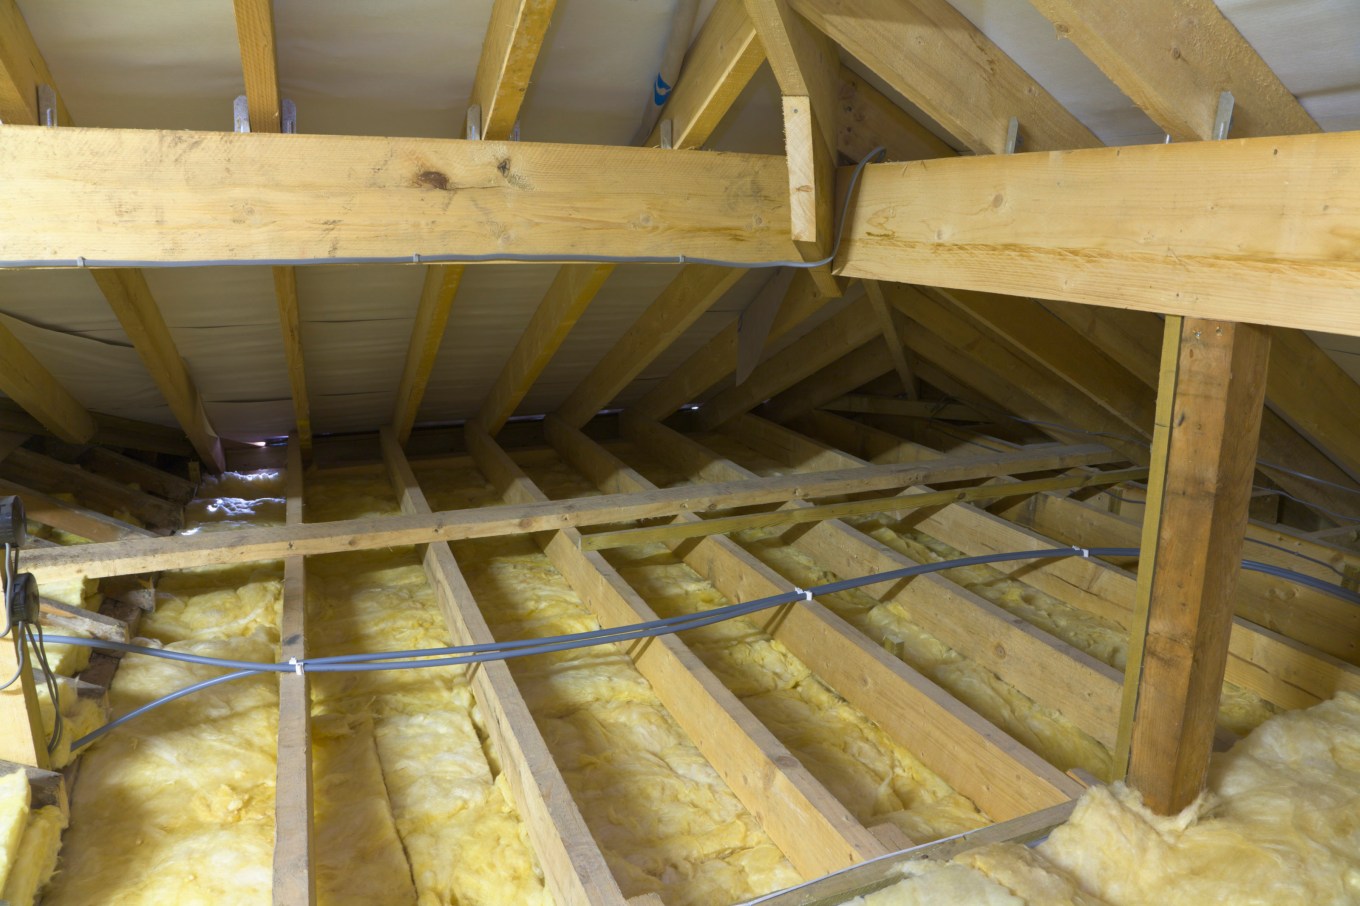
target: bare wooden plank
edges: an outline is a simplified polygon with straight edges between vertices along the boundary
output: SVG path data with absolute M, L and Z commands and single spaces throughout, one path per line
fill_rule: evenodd
M 182 505 L 192 499 L 196 489 L 195 484 L 187 479 L 146 463 L 98 446 L 91 446 L 80 453 L 77 461 L 86 469 L 101 476 L 136 486 L 142 490 Z
M 488 661 L 472 672 L 469 679 L 517 806 L 554 901 L 565 906 L 623 905 L 624 897 L 574 800 L 504 661 Z M 430 543 L 424 554 L 425 567 L 455 644 L 483 644 L 495 641 L 447 543 Z M 382 437 L 384 463 L 404 513 L 409 516 L 429 514 L 431 509 L 392 432 L 385 428 Z
M 581 145 L 335 135 L 280 135 L 140 130 L 23 129 L 0 132 L 0 146 L 12 192 L 0 201 L 0 262 L 76 266 L 81 255 L 89 266 L 130 261 L 167 263 L 206 260 L 282 264 L 352 258 L 415 261 L 415 255 L 667 255 L 759 262 L 788 260 L 790 251 L 787 170 L 782 157 Z M 242 197 L 250 197 L 249 214 L 240 206 Z
M 257 133 L 281 133 L 281 116 L 277 66 L 277 50 L 273 12 L 273 0 L 234 0 L 234 11 L 244 79 L 251 131 Z
M 912 160 L 951 156 L 956 153 L 951 147 L 906 113 L 894 102 L 849 69 L 841 67 L 838 95 L 839 114 L 837 136 L 837 149 L 850 160 L 858 162 L 879 146 L 886 148 L 887 160 Z
M 294 422 L 298 439 L 305 457 L 309 458 L 312 442 L 312 430 L 310 420 L 310 408 L 305 371 L 305 363 L 302 345 L 296 271 L 290 267 L 275 267 L 273 271 L 276 299 L 279 311 L 283 345 L 294 411 Z
M 275 840 L 273 860 L 273 903 L 277 906 L 309 906 L 316 902 L 315 838 L 313 826 L 313 805 L 310 723 L 311 709 L 309 676 L 302 672 L 279 674 L 279 706 L 275 808 Z M 306 583 L 305 558 L 291 555 L 284 560 L 283 599 L 280 620 L 280 658 L 303 660 L 306 656 Z M 287 525 L 298 525 L 303 522 L 304 488 L 303 456 L 300 437 L 289 438 L 285 509 Z
M 1169 318 L 1166 329 L 1149 500 L 1142 547 L 1145 553 L 1139 576 L 1137 610 L 1132 628 L 1120 730 L 1119 762 L 1127 756 L 1127 778 L 1155 813 L 1176 814 L 1203 791 L 1228 653 L 1233 610 L 1232 599 L 1245 526 L 1269 356 L 1269 334 L 1258 327 L 1199 319 Z
M 42 723 L 34 677 L 36 672 L 31 658 L 25 653 L 20 661 L 19 633 L 11 628 L 8 635 L 0 640 L 0 683 L 9 681 L 14 676 L 18 680 L 0 692 L 0 760 L 47 770 L 50 763 L 46 746 L 46 737 Z
M 917 396 L 916 378 L 907 360 L 904 347 L 899 338 L 900 330 L 896 320 L 899 316 L 888 306 L 880 286 L 874 281 L 865 281 L 866 294 L 874 315 L 878 322 L 881 333 L 886 344 L 905 393 L 910 400 Z
M 847 867 L 887 851 L 800 763 L 678 638 L 666 634 L 628 651 L 662 703 L 744 805 L 755 815 L 769 836 L 801 874 L 815 876 Z M 659 619 L 657 615 L 600 554 L 581 550 L 579 531 L 570 527 L 541 540 L 544 551 L 605 628 Z M 468 443 L 482 471 L 509 503 L 545 501 L 549 499 L 478 425 L 468 428 Z M 554 417 L 556 433 L 578 432 Z
M 173 428 L 97 413 L 91 413 L 97 425 L 97 432 L 92 441 L 105 446 L 152 452 L 190 458 L 195 453 L 183 433 Z M 52 432 L 11 400 L 0 398 L 0 430 L 31 434 L 55 436 Z
M 823 409 L 835 412 L 860 412 L 970 422 L 981 422 L 986 420 L 986 416 L 966 404 L 935 400 L 906 400 L 862 394 L 848 394 L 823 405 Z
M 13 451 L 0 465 L 0 475 L 8 481 L 48 493 L 71 493 L 88 506 L 109 513 L 125 512 L 139 520 L 154 527 L 177 529 L 183 525 L 182 507 L 175 503 L 134 488 L 121 482 L 21 447 Z
M 310 555 L 511 534 L 525 534 L 574 526 L 636 520 L 687 512 L 704 512 L 791 499 L 863 492 L 934 482 L 960 481 L 997 474 L 1015 474 L 1116 461 L 1118 456 L 1102 445 L 1084 445 L 998 455 L 962 457 L 922 465 L 898 464 L 606 496 L 579 500 L 350 520 L 293 527 L 249 529 L 133 542 L 33 551 L 25 562 L 41 581 L 48 575 L 101 577 L 159 571 L 164 569 L 280 558 L 294 554 Z
M 762 416 L 778 421 L 802 415 L 832 400 L 862 387 L 867 383 L 893 370 L 893 363 L 885 344 L 876 338 L 872 338 L 864 345 L 843 354 L 828 366 L 794 384 L 773 397 L 760 408 Z

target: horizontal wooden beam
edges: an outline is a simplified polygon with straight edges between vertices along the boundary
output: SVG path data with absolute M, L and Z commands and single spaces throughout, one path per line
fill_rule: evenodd
M 182 431 L 164 426 L 98 413 L 91 413 L 98 428 L 91 442 L 108 447 L 148 451 L 182 457 L 193 457 L 194 451 Z M 11 400 L 0 398 L 0 430 L 29 434 L 42 434 L 54 436 L 53 432 Z
M 1143 468 L 1104 472 L 1086 472 L 998 485 L 990 484 L 912 495 L 849 501 L 768 512 L 719 517 L 694 522 L 635 528 L 583 535 L 580 547 L 586 550 L 598 550 L 718 534 L 729 534 L 747 529 L 814 522 L 848 516 L 898 512 L 925 507 L 934 507 L 967 501 L 988 500 L 1017 495 L 1062 489 L 1105 486 L 1122 482 L 1144 480 L 1149 472 Z
M 869 166 L 864 170 L 836 266 L 845 275 L 1230 320 L 1360 335 L 1360 311 L 1355 304 L 1360 271 L 1352 243 L 1336 239 L 1360 233 L 1360 132 L 962 158 Z
M 836 412 L 872 413 L 919 418 L 972 422 L 985 422 L 987 417 L 965 404 L 933 400 L 909 400 L 860 394 L 848 394 L 823 405 L 822 408 Z
M 0 494 L 21 496 L 27 519 L 97 542 L 115 542 L 130 538 L 154 538 L 155 533 L 97 511 L 78 506 L 9 481 L 0 479 Z M 25 560 L 26 567 L 30 558 L 39 554 L 37 550 L 26 553 Z M 51 575 L 54 580 L 62 578 L 58 575 Z
M 181 131 L 10 128 L 0 133 L 0 156 L 5 159 L 8 191 L 0 202 L 0 266 L 101 264 L 209 261 L 285 264 L 356 258 L 415 261 L 415 255 L 681 255 L 761 262 L 786 259 L 792 254 L 786 168 L 782 157 L 573 145 L 354 136 L 271 135 Z
M 89 545 L 32 551 L 25 564 L 42 582 L 47 577 L 106 577 L 206 565 L 276 559 L 295 554 L 309 555 L 515 534 L 674 515 L 685 511 L 698 513 L 792 499 L 874 491 L 923 483 L 959 481 L 995 475 L 1043 471 L 1118 461 L 1118 455 L 1101 445 L 1083 445 L 1009 454 L 953 458 L 921 465 L 898 464 L 658 490 L 640 494 L 619 494 L 570 501 L 358 519 L 290 527 L 272 527 L 104 545 Z

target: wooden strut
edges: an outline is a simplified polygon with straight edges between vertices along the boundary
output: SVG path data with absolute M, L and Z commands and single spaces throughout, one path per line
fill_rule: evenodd
M 275 841 L 273 861 L 273 903 L 277 906 L 310 906 L 316 902 L 315 837 L 313 823 L 310 680 L 305 672 L 279 674 L 279 705 L 275 815 Z M 306 653 L 305 557 L 291 555 L 284 560 L 283 598 L 280 621 L 280 658 L 304 660 Z M 286 476 L 286 524 L 299 526 L 303 521 L 304 487 L 303 447 L 299 435 L 289 437 Z
M 897 464 L 613 495 L 577 500 L 391 516 L 160 539 L 137 540 L 33 551 L 26 562 L 41 583 L 45 578 L 104 577 L 207 565 L 277 559 L 291 555 L 310 555 L 560 529 L 565 527 L 635 520 L 806 498 L 873 491 L 928 482 L 964 481 L 993 475 L 1042 471 L 1116 462 L 1121 458 L 1101 444 L 1064 447 L 1049 446 L 999 455 L 959 457 L 926 464 Z

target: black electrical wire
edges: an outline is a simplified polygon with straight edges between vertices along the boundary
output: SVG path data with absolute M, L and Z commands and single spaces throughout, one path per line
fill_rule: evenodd
M 50 636 L 53 642 L 137 653 L 222 668 L 236 668 L 234 672 L 187 686 L 142 706 L 72 742 L 73 752 L 121 725 L 156 708 L 200 690 L 245 677 L 280 672 L 364 672 L 463 665 L 570 650 L 685 631 L 802 600 L 952 569 L 1010 561 L 1055 559 L 1076 556 L 1091 558 L 1139 557 L 1140 549 L 1127 547 L 1068 548 L 1004 552 L 932 562 L 871 575 L 835 581 L 697 613 L 617 627 L 541 639 L 391 652 L 379 652 L 278 663 L 262 663 L 211 658 L 143 646 L 66 636 Z M 1244 559 L 1242 568 L 1299 583 L 1360 606 L 1360 594 L 1323 580 L 1274 565 Z

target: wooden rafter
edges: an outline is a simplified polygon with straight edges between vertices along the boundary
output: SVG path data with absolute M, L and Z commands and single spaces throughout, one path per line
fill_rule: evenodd
M 310 407 L 302 346 L 298 295 L 295 269 L 290 267 L 275 267 L 273 271 L 276 299 L 279 311 L 282 337 L 294 411 L 294 418 L 299 446 L 305 458 L 309 457 L 312 443 L 312 430 L 310 420 Z
M 172 413 L 207 467 L 220 472 L 225 466 L 221 443 L 208 420 L 202 399 L 180 357 L 165 321 L 140 270 L 131 268 L 91 270 L 93 277 L 168 404 Z
M 96 433 L 91 440 L 95 443 L 110 447 L 144 451 L 182 457 L 191 457 L 195 453 L 182 432 L 174 428 L 100 413 L 90 413 L 96 424 Z M 53 432 L 11 400 L 0 399 L 0 430 L 30 434 L 55 436 Z
M 7 124 L 38 125 L 38 89 L 41 84 L 56 89 L 56 84 L 19 8 L 17 0 L 0 0 L 0 122 Z M 57 126 L 71 126 L 72 121 L 61 95 L 56 93 Z
M 893 363 L 886 346 L 879 337 L 873 337 L 861 346 L 844 353 L 830 364 L 779 393 L 759 408 L 765 418 L 781 421 L 804 414 L 828 402 L 860 388 L 872 381 L 893 371 Z
M 1056 25 L 1059 35 L 1072 42 L 1177 142 L 1211 139 L 1219 93 L 1228 89 L 1234 93 L 1233 133 L 1240 135 L 1280 135 L 1319 131 L 1317 125 L 1269 67 L 1212 0 L 1150 0 L 1133 4 L 1112 0 L 1031 0 L 1032 4 Z
M 596 414 L 711 307 L 745 274 L 744 270 L 707 265 L 687 265 L 681 271 L 578 386 L 558 410 L 557 414 L 572 427 L 580 427 Z
M 241 529 L 226 537 L 216 533 L 153 540 L 32 551 L 25 562 L 41 583 L 54 576 L 99 578 L 197 566 L 274 559 L 292 555 L 308 555 L 533 532 L 575 526 L 634 520 L 804 498 L 874 491 L 920 483 L 958 481 L 999 474 L 1023 473 L 1115 462 L 1120 457 L 1102 445 L 1079 445 L 950 459 L 923 466 L 887 465 L 796 476 L 768 478 L 555 503 L 449 511 L 425 515 L 380 517 L 282 528 Z
M 240 135 L 235 133 L 138 130 L 21 129 L 0 131 L 0 150 L 13 191 L 0 200 L 0 261 L 46 261 L 65 266 L 113 261 L 178 261 L 327 260 L 354 257 L 411 261 L 418 254 L 669 255 L 764 261 L 786 260 L 790 250 L 787 173 L 782 157 L 595 146 L 334 135 Z M 250 213 L 242 215 L 241 197 L 251 198 Z
M 17 403 L 54 435 L 67 442 L 82 443 L 89 441 L 98 429 L 93 417 L 59 382 L 4 324 L 0 322 L 0 391 Z
M 530 320 L 477 415 L 479 423 L 490 435 L 499 432 L 567 337 L 570 331 L 616 268 L 611 264 L 574 264 L 561 267 Z
M 813 0 L 790 0 L 795 9 L 967 147 L 979 154 L 995 154 L 1004 150 L 1009 118 L 1018 117 L 1023 147 L 1030 150 L 1093 147 L 1100 141 L 1026 72 L 945 0 L 845 0 L 831 5 Z
M 735 371 L 739 344 L 740 320 L 738 316 L 648 392 L 629 409 L 650 418 L 660 419 L 668 416 L 683 405 L 696 401 Z M 809 275 L 801 272 L 793 278 L 767 337 L 767 344 L 776 340 L 817 312 L 829 299 L 819 291 Z
M 898 323 L 899 317 L 887 303 L 881 288 L 876 281 L 864 281 L 868 301 L 891 357 L 904 391 L 909 399 L 917 397 L 916 378 L 906 357 L 905 348 L 899 338 L 902 327 Z
M 847 275 L 1001 293 L 1360 335 L 1352 290 L 1358 267 L 1334 236 L 1360 228 L 1359 133 L 1332 134 L 978 157 L 866 167 L 847 230 L 838 270 Z M 1282 295 L 1292 299 L 1288 308 L 1277 304 Z
M 476 73 L 470 104 L 480 107 L 480 136 L 497 141 L 509 139 L 519 115 L 535 64 L 554 11 L 556 0 L 494 0 Z
M 837 149 L 849 159 L 857 162 L 879 146 L 886 148 L 887 160 L 902 161 L 954 156 L 955 151 L 951 147 L 910 116 L 888 97 L 847 68 L 841 67 L 838 95 Z
M 886 850 L 825 787 L 821 785 L 678 638 L 668 635 L 629 650 L 639 671 L 649 680 L 660 700 L 701 751 L 800 873 L 816 876 L 861 862 Z M 539 540 L 547 555 L 604 627 L 656 620 L 658 616 L 600 554 L 582 549 L 582 535 L 571 527 Z M 508 503 L 544 502 L 550 500 L 479 426 L 468 427 L 468 444 L 479 467 Z M 585 436 L 552 416 L 551 432 L 580 444 Z M 647 490 L 641 482 L 631 485 L 631 490 Z M 624 472 L 614 480 L 626 481 L 630 473 Z
M 398 390 L 392 422 L 392 426 L 399 443 L 404 445 L 410 436 L 434 366 L 450 314 L 464 271 L 462 265 L 437 265 L 426 268 L 425 278 Z

